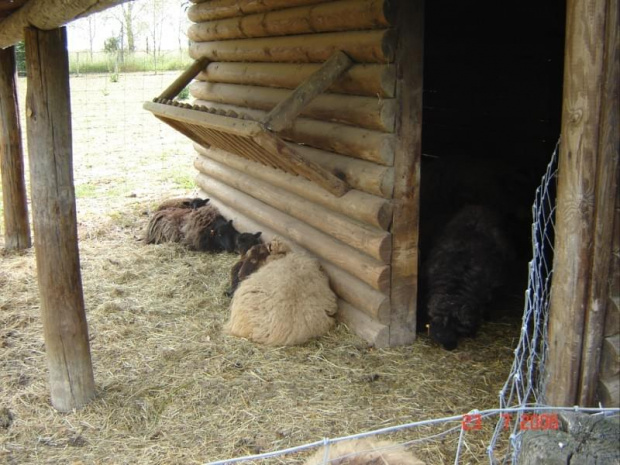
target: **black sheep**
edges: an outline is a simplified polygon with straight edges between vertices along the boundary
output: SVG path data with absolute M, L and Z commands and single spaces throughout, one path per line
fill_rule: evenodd
M 239 234 L 232 224 L 234 220 L 227 220 L 219 214 L 207 232 L 201 236 L 198 250 L 206 251 L 219 252 L 225 251 L 226 252 L 231 253 L 235 252 L 236 240 Z
M 256 233 L 240 233 L 236 238 L 235 244 L 235 248 L 236 252 L 243 256 L 255 245 L 259 245 L 263 242 L 260 238 L 262 232 L 258 232 Z
M 209 204 L 190 212 L 182 228 L 183 242 L 189 249 L 201 251 L 218 252 L 224 251 L 229 252 L 234 252 L 238 233 L 232 224 L 232 220 L 228 221 L 221 215 L 215 206 Z
M 462 208 L 448 223 L 432 248 L 422 270 L 422 286 L 427 314 L 430 326 L 430 336 L 448 350 L 456 349 L 459 337 L 474 337 L 485 314 L 486 308 L 496 292 L 504 283 L 507 268 L 512 252 L 498 216 L 491 210 L 485 207 L 469 205 Z

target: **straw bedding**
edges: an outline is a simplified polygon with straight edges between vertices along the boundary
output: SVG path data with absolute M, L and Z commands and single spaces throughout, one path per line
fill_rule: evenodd
M 230 268 L 237 259 L 235 255 L 192 252 L 177 244 L 146 245 L 140 241 L 148 218 L 144 213 L 156 206 L 135 200 L 118 213 L 81 216 L 79 227 L 82 274 L 97 392 L 96 401 L 76 412 L 61 415 L 51 407 L 48 396 L 47 375 L 33 252 L 0 255 L 0 463 L 129 463 L 176 464 L 199 463 L 277 449 L 411 421 L 440 417 L 496 406 L 497 394 L 508 374 L 519 325 L 505 320 L 485 324 L 477 340 L 467 340 L 454 352 L 445 352 L 422 335 L 413 346 L 375 350 L 340 324 L 326 336 L 300 347 L 266 347 L 223 334 L 222 328 L 227 319 L 229 300 L 225 295 Z M 415 455 L 428 463 L 452 463 L 458 435 L 453 435 L 415 445 Z M 484 423 L 484 431 L 468 432 L 463 463 L 484 463 L 486 434 L 494 425 Z M 423 428 L 391 435 L 388 439 L 402 442 L 433 435 L 443 429 Z M 269 463 L 303 463 L 306 453 Z

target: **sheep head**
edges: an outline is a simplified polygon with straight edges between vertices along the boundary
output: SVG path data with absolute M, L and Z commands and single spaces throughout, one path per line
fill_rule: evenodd
M 210 235 L 214 245 L 213 250 L 223 250 L 230 253 L 235 252 L 236 239 L 239 234 L 233 225 L 233 220 L 228 221 L 220 215 L 215 221 L 210 232 Z
M 260 231 L 254 234 L 250 233 L 243 233 L 239 234 L 236 238 L 236 250 L 239 254 L 243 256 L 254 246 L 262 243 L 260 237 L 262 233 Z

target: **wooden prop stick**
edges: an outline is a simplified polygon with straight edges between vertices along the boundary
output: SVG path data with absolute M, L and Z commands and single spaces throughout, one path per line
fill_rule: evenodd
M 290 126 L 295 118 L 311 100 L 331 86 L 353 63 L 349 57 L 341 51 L 338 51 L 324 63 L 321 67 L 290 94 L 290 96 L 278 104 L 266 117 L 263 123 L 266 128 L 275 132 L 279 132 Z
M 194 61 L 194 63 L 186 70 L 166 89 L 159 95 L 158 99 L 172 99 L 176 97 L 198 74 L 205 69 L 209 62 L 207 58 L 203 57 Z

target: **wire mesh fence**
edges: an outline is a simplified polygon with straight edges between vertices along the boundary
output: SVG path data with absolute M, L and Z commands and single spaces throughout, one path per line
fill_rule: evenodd
M 192 162 L 195 155 L 192 145 L 184 136 L 158 121 L 148 112 L 142 109 L 143 103 L 159 95 L 178 75 L 181 71 L 122 73 L 112 77 L 111 73 L 70 75 L 74 172 L 78 206 L 86 204 L 90 198 L 136 196 L 145 197 L 158 185 L 165 184 L 187 191 L 194 188 Z M 27 77 L 20 77 L 17 82 L 21 109 L 26 109 Z M 26 154 L 28 149 L 26 138 L 26 122 L 25 111 L 21 110 L 23 147 Z

